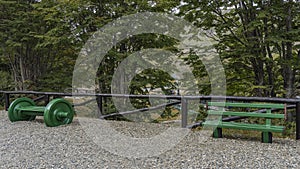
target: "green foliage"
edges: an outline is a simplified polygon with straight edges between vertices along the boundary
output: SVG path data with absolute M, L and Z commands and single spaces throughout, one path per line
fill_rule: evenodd
M 167 72 L 163 72 L 162 70 L 150 69 L 146 69 L 139 74 L 135 76 L 131 82 L 130 87 L 130 93 L 133 94 L 150 94 L 150 90 L 151 91 L 155 89 L 159 89 L 164 93 L 160 93 L 163 94 L 168 95 L 172 94 L 172 90 L 176 89 L 176 86 L 174 80 Z
M 0 15 L 5 19 L 4 23 L 0 25 L 2 45 L 1 55 L 6 61 L 2 63 L 9 67 L 8 71 L 12 76 L 15 82 L 10 84 L 17 90 L 31 90 L 43 88 L 39 85 L 52 70 L 64 72 L 57 68 L 66 68 L 71 71 L 74 64 L 74 60 L 76 56 L 76 46 L 72 42 L 72 38 L 70 35 L 70 24 L 62 19 L 64 16 L 61 11 L 57 6 L 57 3 L 41 1 L 42 2 L 32 1 L 0 1 L 1 5 L 3 8 Z M 44 84 L 45 89 L 51 88 L 54 90 L 59 86 L 58 88 L 66 87 L 65 83 L 59 83 L 47 86 Z M 50 77 L 54 81 L 66 81 L 66 79 L 62 79 L 63 75 Z M 64 61 L 71 58 L 73 59 L 72 63 Z M 68 78 L 68 86 L 70 86 L 71 79 Z
M 216 48 L 223 62 L 227 77 L 227 95 L 258 96 L 267 96 L 292 97 L 296 95 L 295 84 L 298 78 L 295 75 L 299 68 L 299 56 L 296 55 L 300 50 L 295 42 L 299 41 L 299 14 L 300 4 L 294 1 L 259 1 L 255 2 L 246 0 L 242 1 L 230 1 L 204 0 L 200 3 L 196 1 L 185 0 L 180 9 L 180 14 L 197 26 L 207 30 L 215 30 L 207 35 L 217 41 Z M 191 56 L 189 59 L 195 64 L 195 59 Z M 202 69 L 197 70 L 202 71 Z
M 70 77 L 74 63 L 78 53 L 82 46 L 92 33 L 96 31 L 107 23 L 118 17 L 138 12 L 147 11 L 171 11 L 179 2 L 167 0 L 153 1 L 138 0 L 136 1 L 110 1 L 106 0 L 102 1 L 86 0 L 64 1 L 28 1 L 0 0 L 1 7 L 0 17 L 2 21 L 0 25 L 1 48 L 0 54 L 5 60 L 0 62 L 6 66 L 14 82 L 9 84 L 17 90 L 57 90 L 61 91 L 64 88 L 70 87 L 71 79 Z M 102 72 L 105 77 L 99 77 L 99 80 L 108 81 L 104 78 L 110 79 L 109 75 L 115 68 L 118 63 L 130 53 L 140 49 L 149 47 L 166 46 L 169 41 L 161 41 L 161 45 L 156 45 L 158 41 L 154 42 L 155 35 L 141 35 L 145 38 L 142 40 L 134 40 L 135 37 L 119 45 L 122 46 L 126 45 L 134 47 L 133 51 L 126 50 L 121 52 L 117 50 L 113 50 L 108 54 L 107 59 L 112 57 L 116 60 L 106 60 L 116 62 L 112 67 Z M 107 84 L 103 84 L 101 88 L 103 92 L 109 92 L 109 90 L 105 90 Z
M 176 48 L 177 40 L 162 35 L 148 34 L 140 34 L 142 35 L 133 36 L 120 42 L 113 48 L 107 54 L 102 61 L 99 67 L 97 74 L 99 89 L 99 93 L 110 93 L 112 89 L 111 90 L 111 85 L 113 76 L 121 62 L 129 56 L 135 52 L 139 51 L 143 49 L 154 48 L 158 48 L 176 52 Z M 175 88 L 175 82 L 173 78 L 167 73 L 160 70 L 152 69 L 146 69 L 133 77 L 129 74 L 125 74 L 125 71 L 121 71 L 118 84 L 119 83 L 117 87 L 121 89 L 125 86 L 129 85 L 130 92 L 132 94 L 149 94 L 150 90 L 159 89 L 165 93 L 163 94 L 171 94 L 171 90 Z M 131 99 L 131 101 L 136 108 L 142 108 L 150 106 L 149 100 L 141 99 Z M 135 60 L 134 59 L 133 63 L 126 63 L 126 68 L 127 66 L 130 70 L 136 70 L 133 68 L 140 64 L 142 64 Z M 112 103 L 112 100 L 108 99 L 105 101 L 108 103 Z M 125 84 L 125 82 L 132 78 L 129 84 Z M 120 93 L 121 91 L 117 91 Z
M 248 96 L 264 96 L 293 97 L 299 93 L 300 79 L 299 73 L 300 69 L 300 47 L 299 43 L 300 35 L 300 3 L 282 0 L 272 1 L 252 1 L 248 0 L 236 1 L 203 0 L 199 1 L 193 0 L 122 0 L 80 0 L 64 1 L 0 0 L 0 76 L 1 80 L 0 85 L 0 90 L 26 90 L 55 91 L 59 92 L 71 87 L 72 73 L 78 53 L 89 37 L 103 26 L 119 17 L 144 11 L 176 13 L 204 30 L 215 30 L 211 32 L 207 32 L 207 36 L 218 42 L 214 46 L 222 60 L 227 79 L 227 95 Z M 143 49 L 157 48 L 171 51 L 175 53 L 179 52 L 176 46 L 178 41 L 166 36 L 154 34 L 141 34 L 124 39 L 112 48 L 105 57 L 98 69 L 96 82 L 100 93 L 111 93 L 111 83 L 114 73 L 122 61 L 132 54 Z M 165 94 L 171 94 L 176 87 L 174 80 L 168 73 L 154 69 L 147 69 L 134 77 L 129 86 L 131 94 L 146 94 L 158 88 Z M 191 51 L 187 57 L 181 57 L 185 62 L 193 68 L 193 73 L 198 81 L 199 94 L 209 95 L 211 91 L 210 78 L 200 58 Z M 151 107 L 149 99 L 132 99 L 131 101 L 136 108 Z M 105 98 L 104 109 L 109 113 L 117 111 L 110 98 Z M 175 114 L 170 108 L 161 115 L 166 118 Z M 197 119 L 204 119 L 206 114 L 202 111 Z M 124 74 L 124 81 L 131 77 Z M 133 67 L 135 63 L 128 63 L 128 67 Z
M 4 71 L 1 70 L 0 73 L 0 80 L 1 78 L 0 85 L 0 90 L 12 90 L 13 88 L 12 83 L 13 85 L 13 79 L 12 81 L 11 76 L 8 72 Z

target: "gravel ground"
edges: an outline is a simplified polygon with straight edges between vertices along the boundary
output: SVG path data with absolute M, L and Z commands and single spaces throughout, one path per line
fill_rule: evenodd
M 255 141 L 221 138 L 223 139 L 214 139 L 209 137 L 204 141 L 200 131 L 191 132 L 173 148 L 157 156 L 144 158 L 131 158 L 119 156 L 111 153 L 103 149 L 88 136 L 77 117 L 71 125 L 51 128 L 45 126 L 42 119 L 38 118 L 37 120 L 29 122 L 18 122 L 12 123 L 8 120 L 6 112 L 1 111 L 0 116 L 0 168 L 85 168 L 299 168 L 300 164 L 300 153 L 299 149 L 300 141 L 285 139 L 273 138 L 273 144 L 266 144 Z M 110 122 L 117 132 L 133 137 L 150 137 L 165 130 L 169 126 L 156 124 L 131 123 L 125 122 Z

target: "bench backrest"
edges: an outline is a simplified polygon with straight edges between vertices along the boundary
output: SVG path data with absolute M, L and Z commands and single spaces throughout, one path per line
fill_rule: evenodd
M 282 118 L 286 119 L 286 104 L 280 104 L 260 103 L 242 103 L 222 102 L 207 102 L 207 106 L 214 106 L 222 108 L 228 107 L 237 108 L 257 108 L 266 109 L 266 113 L 245 112 L 237 112 L 227 111 L 217 110 L 209 111 L 209 114 L 220 115 L 226 115 L 241 116 L 269 118 Z M 280 109 L 284 110 L 284 115 L 282 114 L 271 114 L 271 113 L 273 109 Z
M 271 108 L 278 109 L 285 109 L 286 105 L 284 104 L 278 104 L 262 103 L 239 103 L 223 102 L 208 102 L 207 105 L 209 106 L 226 107 L 231 107 L 248 108 L 258 108 L 273 109 Z

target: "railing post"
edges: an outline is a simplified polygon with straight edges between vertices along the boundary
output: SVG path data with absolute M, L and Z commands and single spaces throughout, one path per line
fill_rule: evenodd
M 300 101 L 296 103 L 296 140 L 299 140 L 300 138 Z
M 188 107 L 188 100 L 182 97 L 181 102 L 181 117 L 182 115 L 181 120 L 181 124 L 182 128 L 186 128 L 187 126 L 187 121 L 188 111 L 187 113 Z
M 97 96 L 97 100 L 98 110 L 99 110 L 98 113 L 98 117 L 102 117 L 101 116 L 103 112 L 102 101 L 102 96 Z
M 50 101 L 50 97 L 47 93 L 45 96 L 45 104 L 48 104 Z
M 4 93 L 5 101 L 5 109 L 7 112 L 10 104 L 9 96 L 9 93 Z

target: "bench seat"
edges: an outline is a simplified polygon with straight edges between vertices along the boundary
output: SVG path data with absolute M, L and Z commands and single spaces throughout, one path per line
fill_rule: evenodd
M 220 111 L 208 110 L 208 114 L 212 115 L 216 115 L 223 116 L 221 115 L 228 116 L 233 116 L 250 117 L 266 118 L 273 119 L 281 119 L 285 118 L 285 115 L 283 114 L 268 114 L 264 113 L 248 112 L 240 112 L 224 111 Z
M 271 125 L 273 126 L 268 126 L 264 124 L 249 124 L 245 123 L 231 122 L 224 122 L 212 121 L 208 121 L 204 123 L 205 126 L 210 127 L 230 128 L 233 129 L 250 130 L 255 130 L 265 132 L 276 132 L 281 133 L 284 131 L 284 127 L 282 126 L 277 126 Z

